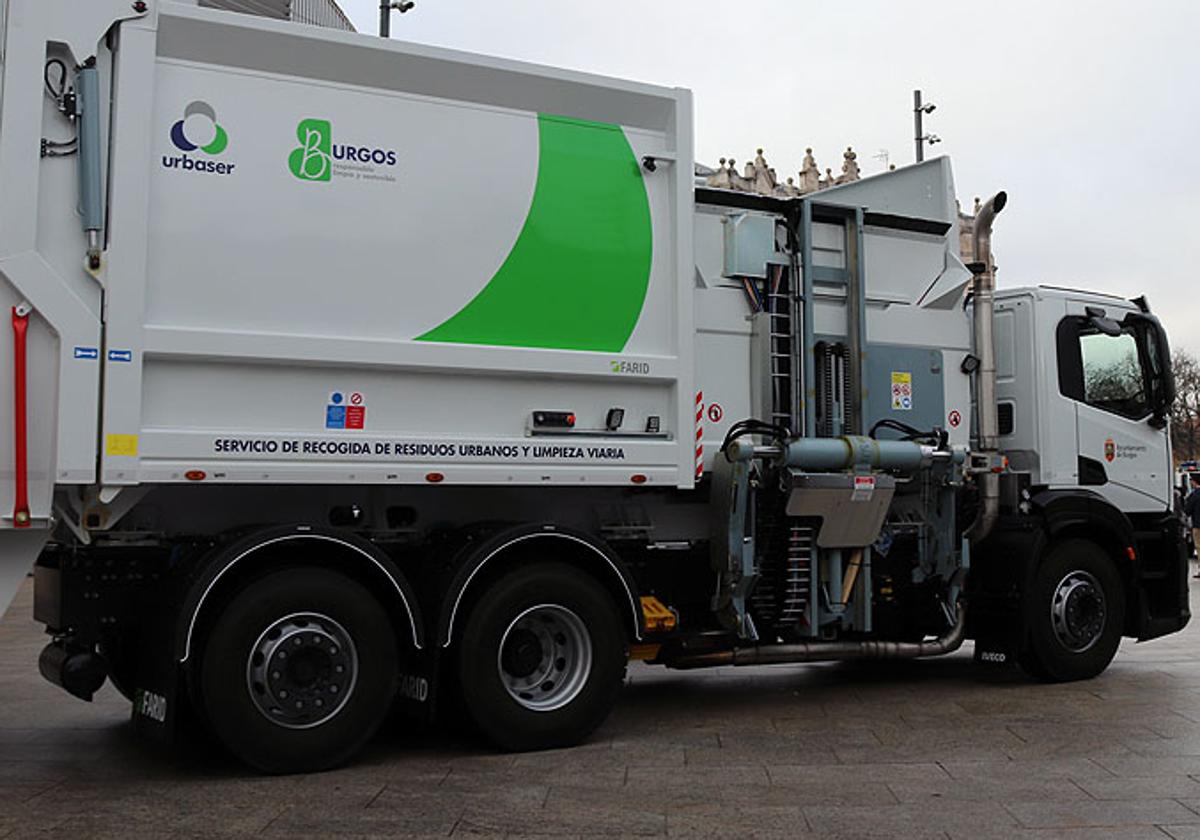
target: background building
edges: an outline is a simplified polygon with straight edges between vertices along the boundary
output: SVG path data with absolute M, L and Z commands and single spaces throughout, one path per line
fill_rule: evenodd
M 354 26 L 338 5 L 336 0 L 199 0 L 199 6 L 223 9 L 313 25 L 350 31 L 355 31 Z

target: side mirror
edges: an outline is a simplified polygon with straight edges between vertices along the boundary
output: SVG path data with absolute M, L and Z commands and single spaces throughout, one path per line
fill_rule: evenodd
M 1177 389 L 1172 364 L 1172 360 L 1168 337 L 1165 329 L 1155 315 L 1147 315 L 1146 317 L 1151 320 L 1153 325 L 1152 338 L 1155 344 L 1157 357 L 1161 365 L 1161 373 L 1163 385 L 1162 408 L 1164 414 L 1170 411 L 1177 396 Z
M 1150 404 L 1153 413 L 1152 424 L 1160 428 L 1164 426 L 1177 394 L 1176 385 L 1171 363 L 1171 352 L 1166 332 L 1157 316 L 1147 313 L 1126 316 L 1125 323 L 1134 327 L 1138 335 L 1147 364 Z

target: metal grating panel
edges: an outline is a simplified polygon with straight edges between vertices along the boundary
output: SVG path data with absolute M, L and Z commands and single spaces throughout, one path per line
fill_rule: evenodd
M 200 6 L 257 15 L 277 19 L 349 31 L 355 31 L 353 26 L 335 0 L 199 0 Z
M 291 0 L 291 19 L 297 22 L 331 28 L 355 31 L 353 26 L 337 4 L 331 0 Z

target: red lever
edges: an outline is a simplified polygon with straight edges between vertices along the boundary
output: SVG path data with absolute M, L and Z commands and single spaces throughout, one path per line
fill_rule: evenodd
M 14 373 L 15 491 L 13 521 L 16 528 L 30 528 L 31 522 L 28 498 L 27 441 L 27 336 L 29 315 L 18 307 L 12 307 L 12 322 L 14 337 Z

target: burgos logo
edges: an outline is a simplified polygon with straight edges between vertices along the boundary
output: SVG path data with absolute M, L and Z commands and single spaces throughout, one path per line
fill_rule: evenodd
M 305 119 L 298 125 L 297 134 L 301 146 L 293 151 L 289 157 L 289 168 L 297 178 L 310 181 L 330 181 L 332 173 L 332 126 L 328 120 Z
M 230 175 L 237 164 L 215 161 L 187 155 L 198 150 L 208 157 L 215 157 L 224 153 L 229 145 L 229 139 L 225 130 L 216 120 L 216 113 L 212 106 L 202 101 L 193 101 L 185 108 L 183 118 L 174 124 L 170 132 L 171 142 L 184 154 L 177 156 L 163 156 L 164 168 L 209 174 Z
M 289 169 L 296 178 L 307 181 L 324 182 L 330 181 L 338 167 L 336 174 L 358 179 L 381 180 L 395 180 L 378 174 L 378 167 L 393 167 L 397 165 L 396 151 L 362 145 L 338 144 L 333 143 L 333 129 L 330 121 L 310 118 L 299 122 L 296 133 L 300 146 L 294 149 L 289 156 Z

